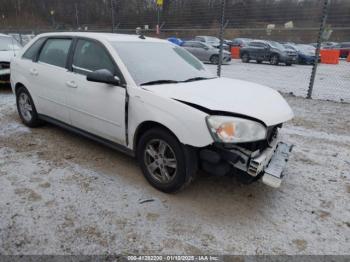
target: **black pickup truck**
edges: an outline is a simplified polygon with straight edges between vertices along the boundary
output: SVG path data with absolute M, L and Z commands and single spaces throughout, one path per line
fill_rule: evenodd
M 297 52 L 291 49 L 287 49 L 281 44 L 277 42 L 271 41 L 267 41 L 255 40 L 248 43 L 245 47 L 241 48 L 240 55 L 243 62 L 247 63 L 251 60 L 257 61 L 257 63 L 261 63 L 264 61 L 270 62 L 270 64 L 274 65 L 278 65 L 279 63 L 283 63 L 289 66 L 298 61 L 298 56 Z

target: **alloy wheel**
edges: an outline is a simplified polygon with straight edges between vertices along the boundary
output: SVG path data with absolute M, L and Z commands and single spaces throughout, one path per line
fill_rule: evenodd
M 19 100 L 18 100 L 20 112 L 25 121 L 29 122 L 32 120 L 33 114 L 33 108 L 31 104 L 31 101 L 27 93 L 22 92 L 19 96 Z
M 146 146 L 144 153 L 144 161 L 148 171 L 152 177 L 152 178 L 161 183 L 167 184 L 173 181 L 176 175 L 177 171 L 177 161 L 176 156 L 173 149 L 164 140 L 158 139 L 152 139 Z

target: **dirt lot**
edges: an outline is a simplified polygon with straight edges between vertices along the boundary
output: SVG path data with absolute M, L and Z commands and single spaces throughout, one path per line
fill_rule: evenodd
M 296 113 L 294 121 L 286 125 L 283 134 L 286 141 L 295 144 L 295 150 L 286 172 L 288 176 L 281 188 L 277 190 L 271 189 L 259 183 L 249 186 L 241 186 L 231 177 L 214 177 L 202 175 L 186 190 L 175 195 L 162 194 L 148 185 L 134 160 L 119 153 L 50 125 L 37 129 L 30 130 L 21 124 L 15 109 L 15 101 L 11 92 L 3 89 L 0 93 L 0 254 L 100 254 L 108 252 L 114 254 L 142 253 L 147 254 L 198 254 L 202 253 L 219 254 L 350 254 L 349 238 L 350 234 L 350 105 L 323 101 L 311 101 L 293 97 L 286 97 Z

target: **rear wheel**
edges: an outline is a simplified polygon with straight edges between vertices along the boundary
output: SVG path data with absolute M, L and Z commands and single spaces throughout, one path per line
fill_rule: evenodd
M 210 58 L 210 62 L 213 64 L 219 64 L 219 56 L 218 55 L 214 55 Z
M 245 63 L 249 63 L 250 59 L 250 58 L 248 53 L 243 53 L 242 56 L 242 62 Z
M 291 63 L 286 63 L 286 66 L 291 66 L 293 64 Z
M 22 87 L 21 87 L 17 90 L 16 94 L 16 98 L 17 108 L 20 117 L 25 125 L 29 127 L 36 127 L 41 126 L 42 122 L 39 118 L 33 101 L 32 98 L 26 88 Z
M 278 65 L 279 63 L 279 56 L 276 54 L 275 54 L 271 56 L 270 59 L 270 64 L 273 65 Z
M 137 147 L 137 158 L 145 177 L 151 185 L 161 191 L 168 193 L 176 192 L 182 189 L 192 181 L 196 171 L 195 166 L 189 166 L 191 161 L 188 161 L 186 152 L 181 143 L 172 135 L 166 130 L 160 128 L 156 128 L 150 130 L 143 135 L 140 140 Z
M 262 62 L 262 60 L 257 60 L 256 62 L 259 64 L 263 63 Z

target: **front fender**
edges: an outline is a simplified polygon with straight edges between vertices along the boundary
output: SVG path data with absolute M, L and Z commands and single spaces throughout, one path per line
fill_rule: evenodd
M 129 91 L 130 98 L 129 103 L 129 125 L 128 129 L 129 133 L 129 149 L 134 147 L 135 134 L 138 127 L 144 123 L 149 121 L 158 123 L 164 126 L 173 132 L 177 138 L 181 143 L 195 147 L 204 147 L 213 143 L 214 142 L 209 132 L 205 119 L 208 114 L 170 98 L 162 97 L 150 91 L 145 90 L 141 88 L 131 88 Z

